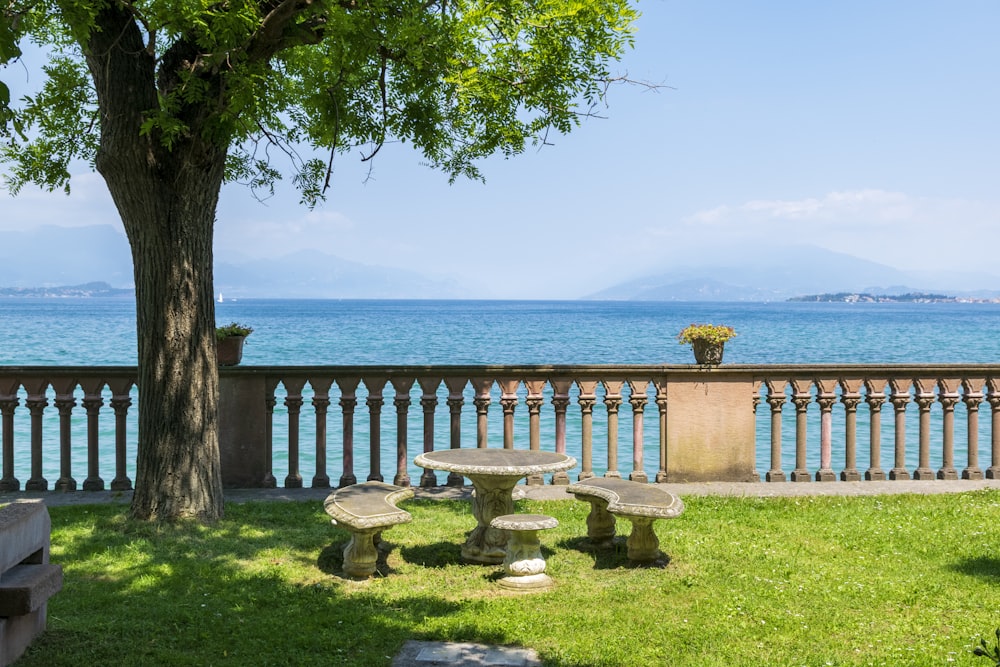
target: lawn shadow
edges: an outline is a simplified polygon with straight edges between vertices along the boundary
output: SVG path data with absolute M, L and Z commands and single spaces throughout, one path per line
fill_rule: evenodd
M 1000 583 L 1000 558 L 982 556 L 974 558 L 966 558 L 950 566 L 950 569 L 960 573 L 981 578 L 993 583 Z
M 441 541 L 435 543 L 404 547 L 400 551 L 400 555 L 406 562 L 428 568 L 441 568 L 462 563 L 461 552 L 461 545 L 453 542 Z
M 664 568 L 670 563 L 670 557 L 661 551 L 660 557 L 653 561 L 640 563 L 629 561 L 627 553 L 627 536 L 615 536 L 610 546 L 603 546 L 595 545 L 587 536 L 563 539 L 556 545 L 562 548 L 592 555 L 594 562 L 594 569 L 613 569 Z

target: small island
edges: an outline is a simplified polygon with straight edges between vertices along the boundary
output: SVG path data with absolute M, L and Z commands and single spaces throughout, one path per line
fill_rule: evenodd
M 993 300 L 958 297 L 940 294 L 918 292 L 895 295 L 886 295 L 863 293 L 838 292 L 794 297 L 787 299 L 791 302 L 833 302 L 856 303 L 951 303 L 992 302 Z
M 74 286 L 35 287 L 0 287 L 0 297 L 60 298 L 96 298 L 119 297 L 134 297 L 134 289 L 127 289 L 115 288 L 105 282 L 93 282 Z

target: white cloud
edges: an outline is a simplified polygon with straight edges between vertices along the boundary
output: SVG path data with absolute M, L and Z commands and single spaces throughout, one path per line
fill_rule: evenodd
M 665 225 L 654 232 L 659 237 L 692 239 L 710 229 L 712 234 L 729 242 L 745 241 L 749 246 L 801 244 L 814 245 L 880 262 L 902 269 L 967 269 L 971 263 L 988 266 L 996 263 L 995 249 L 1000 243 L 1000 203 L 912 196 L 905 193 L 875 189 L 831 192 L 821 196 L 792 200 L 767 199 L 751 200 L 739 205 L 725 205 L 703 210 L 686 217 L 677 225 Z

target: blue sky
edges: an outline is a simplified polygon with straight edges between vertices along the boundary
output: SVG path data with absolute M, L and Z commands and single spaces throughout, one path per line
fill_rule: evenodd
M 217 222 L 216 255 L 221 260 L 271 256 L 309 247 L 359 262 L 417 270 L 428 275 L 456 277 L 481 296 L 517 298 L 573 298 L 641 274 L 737 255 L 753 255 L 776 245 L 807 243 L 908 270 L 994 270 L 1000 239 L 1000 6 L 995 0 L 940 2 L 641 1 L 635 49 L 627 54 L 615 71 L 666 86 L 657 91 L 613 87 L 604 120 L 590 119 L 574 132 L 517 158 L 489 160 L 484 166 L 487 183 L 461 182 L 449 186 L 446 177 L 421 165 L 419 156 L 404 146 L 389 146 L 372 166 L 341 156 L 328 202 L 312 212 L 304 209 L 290 190 L 260 205 L 238 184 L 225 187 Z M 26 190 L 16 199 L 4 199 L 0 228 L 21 228 L 33 224 L 119 224 L 99 176 L 81 172 L 69 197 Z

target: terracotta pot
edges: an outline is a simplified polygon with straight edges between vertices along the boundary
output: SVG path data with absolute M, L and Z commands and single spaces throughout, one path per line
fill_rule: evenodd
M 221 366 L 227 366 L 238 365 L 242 358 L 242 351 L 246 336 L 230 336 L 217 341 L 217 348 L 218 364 Z
M 691 343 L 694 354 L 696 363 L 703 365 L 716 365 L 721 364 L 724 350 L 724 343 L 714 343 L 703 340 L 695 340 Z

